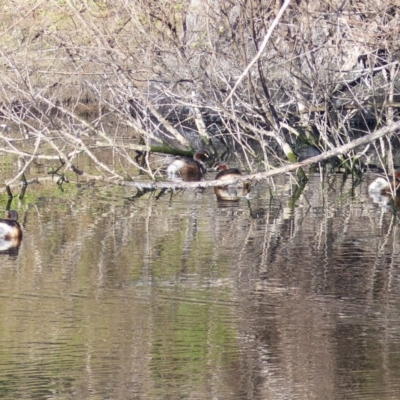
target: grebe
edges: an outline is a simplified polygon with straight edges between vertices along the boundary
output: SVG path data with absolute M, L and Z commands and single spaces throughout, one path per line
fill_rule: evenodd
M 15 210 L 11 210 L 7 212 L 8 219 L 0 219 L 0 238 L 4 238 L 6 240 L 14 239 L 14 238 L 18 239 L 22 239 L 22 231 L 20 225 L 17 220 L 18 220 L 18 214 Z
M 382 177 L 381 176 L 372 181 L 368 187 L 369 193 L 384 193 L 391 194 L 392 192 L 396 193 L 396 192 L 400 191 L 400 170 L 394 171 L 394 176 Z
M 209 154 L 205 151 L 197 151 L 192 158 L 184 157 L 176 157 L 174 161 L 168 166 L 167 170 L 168 178 L 174 181 L 177 177 L 181 177 L 185 181 L 196 181 L 201 179 L 206 173 L 207 169 L 203 161 L 209 157 Z
M 215 186 L 214 191 L 216 195 L 219 200 L 238 201 L 241 197 L 245 197 L 250 193 L 251 186 L 249 181 L 242 181 L 236 183 L 230 184 L 223 186 Z M 239 169 L 235 168 L 229 168 L 227 164 L 223 162 L 218 162 L 215 167 L 216 170 L 219 171 L 215 178 L 217 180 L 223 181 L 237 177 L 242 176 L 242 174 Z

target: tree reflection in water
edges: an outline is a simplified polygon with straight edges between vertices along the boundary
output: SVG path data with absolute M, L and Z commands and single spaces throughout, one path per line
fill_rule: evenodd
M 9 398 L 33 397 L 39 392 L 87 398 L 95 394 L 102 398 L 200 398 L 305 399 L 370 398 L 389 399 L 399 392 L 399 367 L 396 356 L 400 342 L 399 293 L 399 233 L 397 216 L 383 210 L 368 197 L 365 183 L 355 188 L 338 177 L 331 177 L 330 185 L 321 186 L 319 176 L 314 176 L 293 202 L 294 190 L 282 176 L 275 180 L 276 191 L 272 193 L 265 182 L 252 189 L 252 198 L 223 204 L 217 201 L 212 188 L 200 191 L 188 190 L 173 194 L 148 192 L 134 198 L 128 189 L 97 185 L 77 190 L 72 184 L 63 193 L 40 187 L 45 196 L 38 196 L 26 209 L 27 217 L 18 257 L 2 257 L 0 302 L 2 365 L 1 373 Z

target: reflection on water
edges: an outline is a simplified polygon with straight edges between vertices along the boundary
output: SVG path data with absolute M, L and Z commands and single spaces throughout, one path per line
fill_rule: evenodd
M 132 192 L 123 188 L 95 187 L 75 191 L 73 185 L 62 194 L 46 195 L 19 207 L 25 211 L 23 242 L 14 256 L 1 255 L 0 280 L 0 397 L 7 399 L 164 399 L 395 399 L 400 391 L 400 269 L 400 237 L 398 216 L 384 209 L 367 196 L 367 181 L 355 189 L 339 176 L 330 177 L 323 185 L 317 175 L 307 185 L 302 195 L 293 202 L 294 190 L 283 177 L 275 179 L 273 191 L 267 182 L 254 186 L 251 199 L 221 203 L 216 200 L 213 189 L 145 194 L 134 198 Z
M 372 201 L 380 207 L 383 211 L 387 212 L 391 212 L 400 210 L 400 196 L 396 196 L 394 200 L 391 195 L 387 193 L 370 193 L 369 195 Z
M 8 239 L 0 237 L 0 255 L 6 254 L 11 256 L 15 256 L 18 255 L 19 248 L 21 244 L 21 238 L 12 238 Z

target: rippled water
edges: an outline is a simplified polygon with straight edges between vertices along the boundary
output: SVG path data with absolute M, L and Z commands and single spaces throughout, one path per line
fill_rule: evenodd
M 19 250 L 0 256 L 0 398 L 11 399 L 397 399 L 400 392 L 400 252 L 399 217 L 367 196 L 367 180 L 355 188 L 340 175 L 329 176 L 321 182 L 319 175 L 314 175 L 300 196 L 289 177 L 280 177 L 253 187 L 251 200 L 229 203 L 217 203 L 212 189 L 171 193 L 150 193 L 135 197 L 133 190 L 98 186 L 77 188 L 72 182 L 63 194 L 51 187 L 29 187 L 26 201 L 14 203 L 23 221 L 24 237 Z

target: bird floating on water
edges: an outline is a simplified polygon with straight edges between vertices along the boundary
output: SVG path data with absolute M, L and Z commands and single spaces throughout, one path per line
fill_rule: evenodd
M 192 158 L 186 157 L 176 157 L 172 163 L 168 166 L 167 170 L 168 178 L 171 180 L 176 180 L 178 177 L 185 181 L 196 181 L 201 179 L 206 173 L 207 169 L 204 162 L 210 155 L 205 151 L 197 151 Z
M 0 219 L 0 237 L 6 240 L 17 239 L 22 239 L 22 230 L 20 225 L 18 222 L 18 215 L 17 211 L 13 210 L 9 210 L 7 213 L 8 219 Z
M 237 201 L 243 197 L 247 197 L 251 189 L 251 185 L 249 181 L 242 181 L 236 183 L 220 186 L 215 186 L 214 191 L 216 195 L 219 200 L 232 201 Z M 240 170 L 236 168 L 229 168 L 227 164 L 223 162 L 218 162 L 214 168 L 215 170 L 219 171 L 215 178 L 217 180 L 221 181 L 221 183 L 229 179 L 243 176 Z

